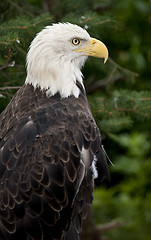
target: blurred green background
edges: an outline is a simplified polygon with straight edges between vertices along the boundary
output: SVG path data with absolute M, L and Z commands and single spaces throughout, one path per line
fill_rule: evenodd
M 122 240 L 147 240 L 151 239 L 151 120 L 150 122 L 151 114 L 151 1 L 147 0 L 129 0 L 125 1 L 111 0 L 63 0 L 4 0 L 0 2 L 0 112 L 5 108 L 15 92 L 24 82 L 26 74 L 25 67 L 25 60 L 27 51 L 30 43 L 34 36 L 38 32 L 44 27 L 54 22 L 69 22 L 77 24 L 84 28 L 89 32 L 91 36 L 99 39 L 105 43 L 108 48 L 110 57 L 107 63 L 103 64 L 103 60 L 90 58 L 83 69 L 84 81 L 87 91 L 89 101 L 94 116 L 102 134 L 103 144 L 109 158 L 113 162 L 114 166 L 110 164 L 111 179 L 110 183 L 104 183 L 101 188 L 95 190 L 92 210 L 95 216 L 96 224 L 105 224 L 114 221 L 120 222 L 121 227 L 110 229 L 100 235 L 100 239 Z

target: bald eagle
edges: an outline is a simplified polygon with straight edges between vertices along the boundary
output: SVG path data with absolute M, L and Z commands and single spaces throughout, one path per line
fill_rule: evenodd
M 68 23 L 59 23 L 48 26 L 39 33 L 31 43 L 27 56 L 27 75 L 25 83 L 14 96 L 9 104 L 0 116 L 0 240 L 79 240 L 82 226 L 82 221 L 86 217 L 88 205 L 92 203 L 94 184 L 99 184 L 104 177 L 109 177 L 108 169 L 105 154 L 102 147 L 100 133 L 91 112 L 86 96 L 81 69 L 89 55 L 107 60 L 108 56 L 108 51 L 106 47 L 102 42 L 90 37 L 87 31 L 76 25 Z

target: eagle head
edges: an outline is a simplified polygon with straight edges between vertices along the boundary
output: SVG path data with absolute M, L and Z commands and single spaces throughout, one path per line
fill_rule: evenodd
M 108 55 L 108 51 L 105 45 L 100 41 L 91 37 L 86 30 L 76 25 L 69 23 L 57 23 L 59 24 L 54 24 L 45 28 L 39 33 L 35 37 L 30 46 L 27 56 L 27 71 L 26 84 L 32 84 L 34 88 L 39 87 L 42 91 L 46 91 L 46 95 L 49 97 L 55 95 L 58 91 L 62 98 L 69 97 L 70 95 L 79 96 L 80 91 L 76 84 L 77 80 L 83 87 L 83 82 L 81 69 L 85 62 L 88 56 L 91 56 L 105 59 L 104 62 L 106 62 Z

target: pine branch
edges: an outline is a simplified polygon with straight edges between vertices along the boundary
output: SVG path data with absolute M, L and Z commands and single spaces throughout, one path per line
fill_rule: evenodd
M 126 73 L 127 74 L 131 75 L 133 77 L 138 77 L 139 75 L 137 73 L 130 70 L 122 67 L 113 60 L 110 58 L 109 57 L 109 62 L 112 64 L 113 68 L 109 75 L 105 78 L 97 81 L 95 79 L 91 80 L 93 79 L 87 81 L 86 90 L 87 88 L 87 93 L 92 93 L 96 90 L 100 89 L 105 88 L 108 86 L 110 86 L 116 82 L 123 81 L 125 80 L 124 76 L 122 73 Z M 117 69 L 118 71 L 119 69 L 121 73 L 120 74 L 116 74 Z
M 6 96 L 8 97 L 12 97 L 13 96 L 13 94 L 7 92 L 2 92 L 0 94 L 2 98 L 6 98 Z M 5 95 L 7 95 L 5 96 Z
M 80 21 L 81 24 L 85 23 L 90 22 L 96 19 L 97 21 L 97 17 L 95 16 L 91 17 L 89 17 L 85 19 Z M 112 21 L 110 20 L 112 19 L 103 19 L 105 20 L 98 21 L 93 24 L 95 25 L 104 24 Z
M 7 68 L 9 65 L 9 61 L 11 57 L 11 53 L 9 48 L 8 50 L 8 55 L 6 61 L 4 65 L 0 67 L 0 70 Z
M 125 113 L 127 112 L 132 113 L 134 113 L 141 116 L 145 117 L 145 118 L 150 116 L 150 113 L 147 113 L 148 110 L 151 110 L 151 106 L 147 106 L 143 108 L 140 109 L 140 111 L 136 109 L 138 108 L 135 106 L 132 108 L 117 108 L 117 111 Z M 145 111 L 147 112 L 142 112 Z
M 97 90 L 99 89 L 106 88 L 108 86 L 117 82 L 124 81 L 125 79 L 124 80 L 124 75 L 122 74 L 116 74 L 114 77 L 115 71 L 116 73 L 116 68 L 114 68 L 113 71 L 111 71 L 110 75 L 107 77 L 103 79 L 96 81 L 94 79 L 92 80 L 88 80 L 87 84 L 86 85 L 86 89 L 88 94 L 92 93 Z
M 7 42 L 1 41 L 0 44 L 7 45 L 11 44 L 9 43 L 18 42 L 19 40 L 19 38 L 14 38 L 16 39 L 11 39 Z
M 128 69 L 122 67 L 118 64 L 112 59 L 109 57 L 109 62 L 113 65 L 118 69 L 122 71 L 123 72 L 130 74 L 135 77 L 138 77 L 139 75 L 139 74 Z
M 96 25 L 103 24 L 111 22 L 111 19 L 107 19 L 100 21 L 94 24 Z
M 5 90 L 19 89 L 21 86 L 8 86 L 6 87 L 0 87 L 0 90 L 4 91 Z
M 18 9 L 19 12 L 24 12 L 24 15 L 26 12 L 27 16 L 32 17 L 33 17 L 33 13 L 32 15 L 29 11 L 25 11 L 25 9 L 21 9 L 23 8 L 19 6 L 15 1 L 7 0 L 11 5 L 17 9 Z
M 80 21 L 82 24 L 84 23 L 88 23 L 86 22 L 91 21 L 95 19 L 97 17 L 89 17 L 85 19 Z
M 21 42 L 20 41 L 19 34 L 14 31 L 15 32 L 11 32 L 8 34 L 4 34 L 6 35 L 1 34 L 1 31 L 0 34 L 0 46 L 1 54 L 3 57 L 3 59 L 6 53 L 6 51 L 10 50 L 11 51 L 16 50 L 17 45 Z
M 26 56 L 27 52 L 22 48 L 21 47 L 17 47 L 17 48 L 22 54 Z
M 52 20 L 52 17 L 46 17 L 46 18 L 39 20 L 36 22 L 29 25 L 23 25 L 25 26 L 20 25 L 22 26 L 16 26 L 4 27 L 0 27 L 0 30 L 4 30 L 15 29 L 27 29 L 32 26 L 33 27 L 37 26 L 35 25 L 39 25 L 39 24 L 48 20 Z
M 101 232 L 99 233 L 105 232 L 112 229 L 118 228 L 124 225 L 123 224 L 121 221 L 113 221 L 102 225 L 100 225 L 96 227 L 97 231 Z
M 151 98 L 140 98 L 141 101 L 151 101 Z

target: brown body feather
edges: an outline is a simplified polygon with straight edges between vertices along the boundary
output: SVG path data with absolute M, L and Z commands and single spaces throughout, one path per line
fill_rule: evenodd
M 96 164 L 98 168 L 98 179 L 95 180 L 99 182 L 105 175 L 108 176 L 107 164 L 101 144 L 100 134 L 95 122 L 90 111 L 86 96 L 80 85 L 81 92 L 78 98 L 72 96 L 62 99 L 58 93 L 52 97 L 47 97 L 45 93 L 38 88 L 34 89 L 32 85 L 24 85 L 16 94 L 10 103 L 0 117 L 0 240 L 7 240 L 74 240 L 79 239 L 79 235 L 81 231 L 82 220 L 86 217 L 87 207 L 92 201 L 92 194 L 94 186 L 94 179 L 91 165 L 95 155 L 98 159 Z

